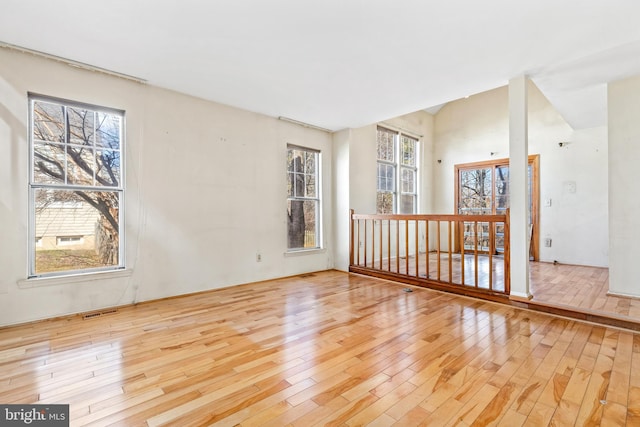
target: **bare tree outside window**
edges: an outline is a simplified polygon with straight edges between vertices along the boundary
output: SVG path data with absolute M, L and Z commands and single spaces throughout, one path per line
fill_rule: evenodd
M 320 216 L 319 177 L 319 155 L 318 151 L 297 147 L 289 146 L 287 152 L 288 194 L 287 202 L 288 234 L 288 250 L 294 250 L 320 248 L 320 233 L 319 220 Z
M 32 158 L 30 187 L 32 208 L 31 229 L 34 240 L 39 243 L 32 248 L 31 276 L 48 273 L 121 267 L 120 243 L 121 239 L 120 214 L 123 190 L 122 177 L 122 147 L 123 113 L 115 111 L 48 98 L 32 97 L 31 102 L 31 138 Z

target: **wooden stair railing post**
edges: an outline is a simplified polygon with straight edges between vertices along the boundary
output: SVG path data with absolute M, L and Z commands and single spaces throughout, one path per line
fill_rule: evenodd
M 354 219 L 353 217 L 354 213 L 354 209 L 350 209 L 350 215 L 349 213 L 350 222 L 349 220 L 350 228 L 350 238 L 349 259 L 349 266 L 353 266 L 354 264 Z
M 489 261 L 489 272 L 488 270 L 489 289 L 493 291 L 493 261 L 494 241 L 495 233 L 494 233 L 497 223 L 493 222 L 489 222 L 489 251 L 488 255 Z

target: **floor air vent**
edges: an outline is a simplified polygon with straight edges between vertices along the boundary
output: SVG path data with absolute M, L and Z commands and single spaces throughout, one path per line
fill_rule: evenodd
M 82 317 L 85 320 L 103 316 L 105 315 L 114 314 L 117 312 L 117 309 L 107 309 L 109 310 L 105 310 L 87 313 L 83 314 Z

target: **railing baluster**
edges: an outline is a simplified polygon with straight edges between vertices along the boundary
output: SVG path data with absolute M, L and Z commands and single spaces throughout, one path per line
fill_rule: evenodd
M 461 270 L 461 284 L 465 286 L 465 258 L 464 235 L 464 221 L 458 221 L 459 234 L 460 244 L 460 248 Z
M 405 274 L 409 276 L 409 221 L 407 218 L 405 221 Z
M 388 236 L 387 243 L 388 248 L 387 249 L 387 256 L 388 270 L 390 273 L 391 269 L 391 220 L 387 220 L 387 232 Z
M 440 281 L 441 279 L 441 237 L 440 224 L 440 220 L 438 220 L 437 223 L 437 276 L 437 280 Z
M 380 251 L 379 260 L 379 269 L 382 270 L 383 252 L 383 220 L 379 220 L 379 240 L 380 238 L 379 247 L 379 253 Z
M 448 278 L 449 283 L 453 283 L 452 268 L 452 244 L 454 240 L 452 237 L 452 226 L 451 221 L 448 221 L 448 255 L 448 268 L 449 280 Z
M 475 221 L 474 224 L 475 228 L 474 235 L 474 267 L 475 287 L 478 288 L 478 275 L 479 271 L 478 252 L 478 247 L 479 243 L 478 234 L 478 221 Z
M 415 220 L 415 256 L 414 255 L 415 263 L 415 277 L 419 277 L 419 224 L 418 220 Z
M 350 229 L 349 267 L 352 271 L 401 277 L 409 277 L 428 284 L 438 284 L 451 287 L 461 285 L 479 292 L 495 295 L 501 294 L 508 295 L 510 291 L 510 282 L 509 259 L 510 255 L 508 215 L 357 215 L 352 212 L 349 225 Z M 498 232 L 497 224 L 504 225 L 504 258 L 496 256 Z M 430 251 L 433 239 L 437 239 L 432 248 L 436 257 L 434 272 L 430 272 L 432 262 Z M 459 254 L 460 270 L 458 275 L 454 267 L 454 259 Z M 448 258 L 447 265 L 443 265 L 442 257 L 446 254 Z M 431 223 L 436 229 L 434 234 L 430 232 Z M 469 269 L 473 269 L 473 278 L 471 271 L 467 271 L 467 253 Z M 401 265 L 400 256 L 405 256 L 405 262 Z M 396 259 L 395 267 L 391 267 L 394 255 Z M 425 252 L 424 259 L 419 253 L 423 248 Z M 411 266 L 411 262 L 416 262 L 415 268 Z M 472 247 L 467 251 L 465 244 Z M 483 232 L 488 226 L 486 236 Z M 414 227 L 413 235 L 409 230 Z M 447 249 L 442 248 L 447 243 Z M 393 241 L 395 233 L 395 247 Z
M 375 255 L 376 249 L 376 231 L 375 233 L 376 227 L 376 221 L 374 218 L 372 221 L 372 236 L 371 238 L 372 242 L 371 247 L 372 245 L 371 266 L 373 268 L 375 268 L 375 263 L 376 259 Z
M 489 262 L 489 289 L 493 291 L 493 252 L 495 247 L 494 242 L 495 232 L 495 223 L 489 223 L 489 252 L 488 256 Z
M 357 223 L 357 242 L 355 242 L 356 246 L 356 258 L 357 256 L 356 263 L 358 265 L 360 265 L 360 251 L 361 253 L 360 244 L 360 224 L 361 220 L 359 219 L 358 219 L 356 225 Z
M 400 220 L 396 220 L 396 269 L 396 273 L 400 274 L 400 243 L 399 245 L 400 239 Z
M 363 250 L 364 260 L 364 266 L 367 267 L 367 250 L 368 246 L 367 237 L 367 225 L 368 221 L 366 218 L 364 221 L 364 246 Z
M 429 221 L 425 219 L 425 266 L 426 264 L 425 271 L 425 278 L 429 278 L 430 276 L 430 262 L 429 255 L 430 251 L 429 236 Z

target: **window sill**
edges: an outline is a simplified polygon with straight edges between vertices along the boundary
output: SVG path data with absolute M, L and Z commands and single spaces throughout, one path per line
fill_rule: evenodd
M 62 276 L 42 277 L 38 277 L 19 280 L 17 283 L 19 288 L 26 289 L 47 286 L 53 286 L 57 285 L 78 283 L 91 281 L 112 279 L 122 277 L 130 277 L 134 270 L 128 269 L 120 269 L 118 270 L 72 274 Z
M 304 249 L 288 251 L 284 253 L 285 258 L 286 257 L 293 257 L 307 255 L 317 254 L 326 252 L 326 248 L 315 248 L 311 249 Z

